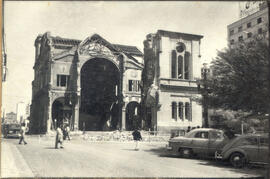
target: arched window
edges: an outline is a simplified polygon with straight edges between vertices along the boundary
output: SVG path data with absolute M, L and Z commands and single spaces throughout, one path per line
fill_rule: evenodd
M 190 104 L 191 103 L 187 102 L 185 104 L 185 119 L 190 120 Z
M 176 122 L 177 118 L 177 103 L 176 102 L 172 102 L 172 106 L 171 104 L 172 108 L 172 117 Z
M 184 70 L 185 74 L 184 75 L 185 79 L 189 79 L 189 68 L 190 54 L 189 52 L 185 52 L 185 56 L 184 59 L 185 63 L 184 61 L 185 65 Z
M 171 59 L 172 60 L 171 67 L 171 76 L 172 78 L 176 78 L 176 66 L 177 68 L 176 59 L 176 51 L 174 50 L 172 50 Z
M 178 79 L 183 79 L 183 58 L 180 54 L 178 57 Z
M 181 102 L 179 102 L 178 107 L 178 115 L 181 120 L 183 120 L 183 103 Z

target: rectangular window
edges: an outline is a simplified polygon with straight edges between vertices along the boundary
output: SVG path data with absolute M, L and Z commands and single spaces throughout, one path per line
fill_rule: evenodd
M 230 36 L 234 34 L 234 30 L 230 30 Z
M 69 75 L 57 75 L 57 86 L 60 87 L 67 87 L 69 85 L 69 81 L 70 77 Z
M 132 92 L 130 91 L 135 92 L 139 92 L 140 90 L 140 81 L 138 80 L 129 80 L 128 83 L 128 91 L 129 91 Z
M 250 28 L 251 26 L 251 22 L 247 23 L 247 28 Z
M 181 102 L 179 102 L 178 107 L 178 115 L 181 120 L 183 120 L 183 103 Z
M 242 30 L 242 26 L 238 27 L 238 32 L 241 32 Z
M 239 36 L 238 38 L 239 42 L 242 42 L 243 40 L 243 36 Z
M 262 34 L 262 28 L 259 28 L 258 30 L 258 34 Z
M 176 122 L 177 120 L 177 103 L 176 102 L 172 102 L 172 120 L 173 118 Z
M 131 91 L 132 91 L 133 87 L 133 80 L 129 80 L 129 85 L 128 90 Z
M 252 33 L 250 31 L 247 35 L 248 38 L 251 38 L 252 37 Z
M 234 39 L 231 39 L 230 42 L 231 45 L 235 44 L 234 43 Z
M 261 17 L 257 19 L 257 24 L 261 23 L 262 22 L 262 18 Z

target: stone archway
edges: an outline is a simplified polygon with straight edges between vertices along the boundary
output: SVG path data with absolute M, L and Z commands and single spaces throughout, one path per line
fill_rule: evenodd
M 65 122 L 69 123 L 67 124 L 71 124 L 72 109 L 71 105 L 65 103 L 65 99 L 64 97 L 60 97 L 56 99 L 55 99 L 52 105 L 52 122 L 51 129 L 55 130 L 58 127 L 64 123 L 64 118 L 66 118 L 69 120 Z
M 142 120 L 141 122 L 140 113 L 141 113 L 140 108 L 140 104 L 138 102 L 132 101 L 133 102 L 129 102 L 126 107 L 126 130 L 131 131 L 137 128 L 140 128 L 141 126 Z
M 119 100 L 120 88 L 119 90 L 120 82 L 120 74 L 119 70 L 115 64 L 109 60 L 104 58 L 92 58 L 84 63 L 81 69 L 80 75 L 81 75 L 80 79 L 81 93 L 79 121 L 79 130 L 93 131 L 97 131 L 112 130 L 116 129 L 119 122 L 120 117 L 119 108 Z

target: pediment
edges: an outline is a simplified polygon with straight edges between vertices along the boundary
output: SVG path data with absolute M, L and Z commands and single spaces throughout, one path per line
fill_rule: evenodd
M 139 63 L 137 63 L 131 59 L 130 59 L 126 61 L 125 66 L 127 68 L 135 69 L 142 70 L 143 69 L 143 65 Z
M 80 44 L 78 48 L 78 51 L 79 55 L 99 56 L 104 56 L 110 58 L 114 58 L 114 51 L 115 53 L 116 49 L 114 49 L 112 45 L 100 36 L 97 34 L 95 34 L 87 38 L 82 42 Z

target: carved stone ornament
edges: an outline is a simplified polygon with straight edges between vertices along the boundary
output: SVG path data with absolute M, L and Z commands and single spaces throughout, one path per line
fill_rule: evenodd
M 94 40 L 96 41 L 92 41 L 89 43 L 87 43 L 80 47 L 79 52 L 79 54 L 94 56 L 104 56 L 112 59 L 114 58 L 114 54 L 106 47 L 100 43 L 99 44 L 98 40 Z

